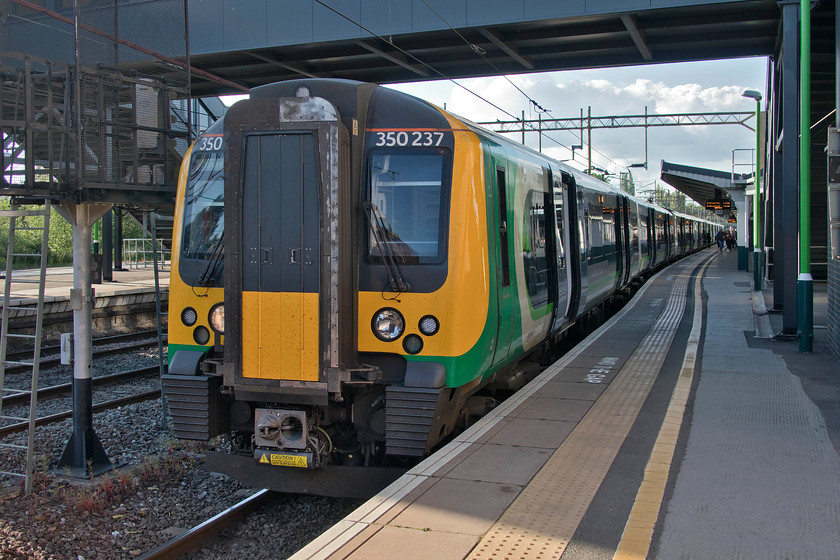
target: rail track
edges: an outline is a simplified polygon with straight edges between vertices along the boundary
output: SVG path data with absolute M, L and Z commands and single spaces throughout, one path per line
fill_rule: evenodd
M 107 386 L 146 377 L 159 372 L 159 366 L 152 366 L 144 368 L 135 369 L 92 378 L 92 383 L 94 388 Z M 72 383 L 67 383 L 42 388 L 37 391 L 37 399 L 39 403 L 44 399 L 55 398 L 70 395 L 72 388 Z M 29 401 L 29 393 L 21 393 L 3 397 L 2 402 L 4 407 L 28 405 Z
M 133 349 L 147 347 L 157 342 L 151 338 L 157 338 L 157 330 L 145 330 L 131 333 L 101 337 L 93 339 L 93 356 L 98 357 L 122 353 Z M 60 364 L 60 346 L 43 346 L 41 351 L 42 357 L 39 364 L 41 368 L 51 367 Z M 7 361 L 13 361 L 29 359 L 31 362 L 32 352 L 31 348 L 7 353 Z M 6 375 L 11 374 L 31 371 L 31 367 L 24 365 L 10 365 L 5 369 Z
M 153 399 L 160 398 L 161 394 L 160 387 L 153 390 L 140 392 L 136 394 L 102 402 L 93 405 L 91 410 L 95 413 Z M 134 379 L 156 373 L 160 370 L 158 366 L 153 366 L 95 378 L 94 379 L 94 387 L 97 383 L 101 385 L 118 383 L 127 379 Z M 72 417 L 73 411 L 69 410 L 37 418 L 35 425 L 39 426 L 58 422 Z M 26 431 L 29 425 L 28 421 L 24 421 L 0 427 L 0 439 L 10 434 Z M 49 387 L 38 391 L 39 400 L 43 391 L 50 392 L 54 398 L 56 393 L 69 393 L 71 389 L 70 383 L 57 386 Z M 15 395 L 3 399 L 3 406 L 6 407 L 6 399 L 19 397 Z M 21 397 L 28 399 L 28 394 Z
M 213 517 L 147 553 L 139 557 L 139 560 L 176 560 L 185 554 L 213 540 L 223 531 L 240 523 L 251 514 L 274 501 L 277 497 L 278 493 L 263 489 Z

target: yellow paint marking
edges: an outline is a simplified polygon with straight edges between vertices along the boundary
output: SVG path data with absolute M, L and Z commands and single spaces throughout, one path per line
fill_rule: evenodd
M 645 560 L 649 551 L 654 528 L 659 515 L 670 470 L 676 448 L 676 441 L 683 418 L 693 379 L 695 362 L 699 345 L 702 321 L 701 281 L 708 263 L 695 280 L 695 307 L 693 324 L 679 378 L 673 391 L 670 404 L 644 473 L 644 477 L 613 560 Z

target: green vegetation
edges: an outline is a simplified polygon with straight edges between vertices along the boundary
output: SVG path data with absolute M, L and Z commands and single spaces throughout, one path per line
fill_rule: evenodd
M 72 227 L 53 207 L 50 219 L 49 245 L 47 266 L 67 266 L 72 265 Z M 17 218 L 15 238 L 15 253 L 40 254 L 41 242 L 41 230 L 19 229 L 23 227 L 43 227 L 43 217 L 39 216 Z M 0 245 L 4 250 L 0 251 L 0 268 L 5 269 L 6 263 L 6 248 L 8 244 L 10 218 L 2 217 L 0 221 Z M 123 238 L 139 238 L 143 237 L 141 226 L 127 212 L 123 217 Z M 15 259 L 14 264 L 15 268 L 37 268 L 39 264 L 37 257 L 20 257 Z M 10 210 L 10 199 L 0 197 L 0 210 Z M 38 206 L 22 206 L 28 209 L 38 209 Z

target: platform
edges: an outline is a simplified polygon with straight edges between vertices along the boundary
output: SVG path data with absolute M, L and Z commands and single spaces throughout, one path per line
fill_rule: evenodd
M 737 270 L 737 255 L 710 249 L 680 261 L 650 280 L 618 314 L 512 398 L 304 548 L 291 559 L 540 559 L 711 559 L 836 558 L 840 545 L 840 361 L 815 337 L 814 354 L 799 354 L 796 343 L 770 339 L 777 318 L 767 314 L 761 294 L 750 290 L 751 274 Z
M 113 281 L 99 283 L 92 286 L 96 300 L 93 310 L 94 330 L 103 333 L 124 328 L 149 327 L 155 325 L 154 316 L 155 300 L 155 287 L 154 268 L 150 266 L 113 271 Z M 44 304 L 45 336 L 49 340 L 67 328 L 66 324 L 72 321 L 72 309 L 70 301 L 70 291 L 73 287 L 73 267 L 54 267 L 47 269 Z M 29 329 L 34 321 L 38 290 L 38 269 L 14 271 L 10 299 L 11 306 L 18 307 L 33 306 L 32 310 L 10 309 L 10 319 L 13 329 Z M 164 305 L 168 300 L 169 270 L 159 271 L 159 281 Z M 139 310 L 147 317 L 135 316 Z M 3 305 L 2 291 L 0 291 L 0 306 Z

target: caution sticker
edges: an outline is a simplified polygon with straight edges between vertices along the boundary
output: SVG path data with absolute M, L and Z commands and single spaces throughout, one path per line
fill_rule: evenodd
M 275 452 L 264 450 L 255 450 L 255 457 L 259 463 L 274 466 L 287 467 L 310 468 L 310 454 L 306 453 L 282 452 Z

